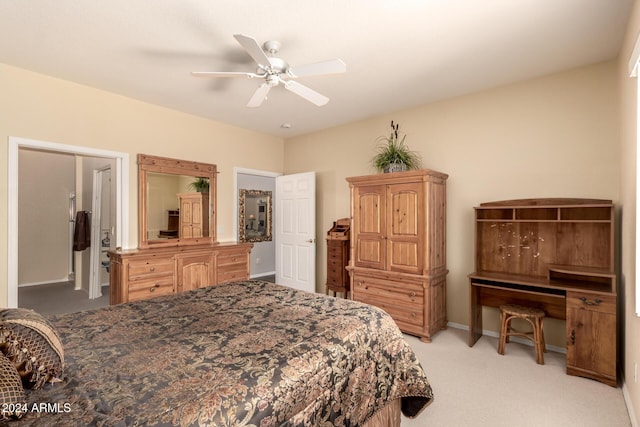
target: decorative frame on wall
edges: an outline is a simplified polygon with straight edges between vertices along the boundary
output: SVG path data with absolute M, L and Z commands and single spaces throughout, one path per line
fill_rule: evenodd
M 238 217 L 238 232 L 240 242 L 251 242 L 272 241 L 272 192 L 268 191 L 239 189 Z

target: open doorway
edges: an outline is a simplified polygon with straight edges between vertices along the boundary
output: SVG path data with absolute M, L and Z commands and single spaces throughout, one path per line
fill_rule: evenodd
M 234 236 L 235 240 L 239 240 L 238 219 L 238 199 L 241 189 L 247 190 L 270 191 L 275 197 L 275 180 L 280 174 L 271 172 L 248 169 L 236 167 L 234 170 L 235 201 L 234 206 L 235 213 L 234 218 Z M 269 281 L 275 281 L 276 270 L 275 255 L 275 241 L 272 239 L 267 241 L 255 242 L 250 257 L 250 266 L 251 278 L 258 278 Z M 275 224 L 275 220 L 272 217 L 272 223 Z
M 93 170 L 106 168 L 113 172 L 113 225 L 108 227 L 112 232 L 113 247 L 129 247 L 125 239 L 128 222 L 126 212 L 128 212 L 128 154 L 19 138 L 9 137 L 8 177 L 9 187 L 8 207 L 9 219 L 8 296 L 8 307 L 22 307 L 18 289 L 26 289 L 25 285 L 35 285 L 28 288 L 46 285 L 49 289 L 42 288 L 41 300 L 46 301 L 47 314 L 56 314 L 60 312 L 54 305 L 56 300 L 64 300 L 62 312 L 77 311 L 109 303 L 108 293 L 101 301 L 89 300 L 90 251 L 72 251 L 68 248 L 73 244 L 69 223 L 75 219 L 75 211 L 83 210 L 91 212 L 92 206 Z M 21 188 L 44 185 L 43 181 L 53 182 L 52 175 L 65 175 L 65 180 L 70 173 L 67 169 L 71 169 L 74 179 L 73 184 L 58 185 L 55 189 L 39 189 L 40 199 L 34 198 L 25 206 L 22 202 Z M 25 153 L 29 156 L 35 156 L 45 162 L 37 184 L 32 179 L 39 175 L 35 169 L 29 170 L 23 160 Z M 67 224 L 64 234 L 60 223 L 54 227 L 48 220 L 49 215 Z M 61 204 L 60 198 L 65 199 L 66 207 L 60 206 L 54 209 L 53 204 Z M 93 245 L 101 245 L 101 239 L 93 240 Z M 31 247 L 33 251 L 25 251 L 25 246 Z M 32 213 L 39 217 L 34 221 Z M 61 273 L 61 265 L 66 269 Z M 98 269 L 107 269 L 99 265 Z

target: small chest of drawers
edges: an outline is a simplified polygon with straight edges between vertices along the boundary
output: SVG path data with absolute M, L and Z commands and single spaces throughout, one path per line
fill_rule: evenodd
M 336 221 L 331 229 L 327 232 L 327 268 L 326 293 L 329 294 L 332 292 L 336 295 L 341 292 L 345 299 L 350 289 L 350 280 L 348 272 L 346 268 L 349 262 L 349 226 L 350 220 L 346 218 Z

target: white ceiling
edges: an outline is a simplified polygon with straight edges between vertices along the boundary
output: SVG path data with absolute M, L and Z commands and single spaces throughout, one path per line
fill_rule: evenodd
M 199 116 L 282 137 L 298 135 L 508 83 L 615 58 L 618 52 L 633 0 L 248 0 L 0 0 L 0 62 L 72 81 Z M 244 106 L 262 81 L 251 79 L 206 79 L 191 77 L 190 71 L 255 71 L 255 64 L 233 37 L 237 32 L 251 36 L 259 41 L 278 40 L 283 44 L 278 55 L 294 66 L 340 57 L 347 65 L 347 73 L 303 78 L 297 80 L 332 99 L 326 106 L 318 107 L 279 86 L 272 89 L 266 102 L 257 109 Z M 279 127 L 284 123 L 292 124 L 290 130 Z

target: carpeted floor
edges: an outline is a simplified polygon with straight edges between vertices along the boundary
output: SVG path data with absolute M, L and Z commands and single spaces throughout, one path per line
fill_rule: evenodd
M 80 311 L 102 307 L 109 305 L 109 286 L 102 287 L 102 297 L 96 299 L 90 300 L 86 291 L 80 290 L 74 290 L 74 283 L 70 281 L 66 282 L 52 283 L 34 286 L 19 287 L 18 292 L 18 306 L 24 308 L 30 308 L 42 314 L 49 315 L 60 314 Z
M 614 388 L 592 380 L 565 375 L 565 355 L 557 352 L 546 352 L 544 365 L 536 365 L 534 347 L 514 342 L 506 345 L 505 356 L 497 353 L 498 338 L 484 336 L 472 347 L 467 346 L 467 331 L 451 327 L 434 335 L 432 343 L 423 343 L 418 338 L 404 335 L 417 354 L 433 388 L 435 399 L 415 420 L 403 418 L 402 427 L 442 426 L 499 427 L 566 427 L 570 426 L 591 427 L 627 427 L 631 425 L 621 388 Z

